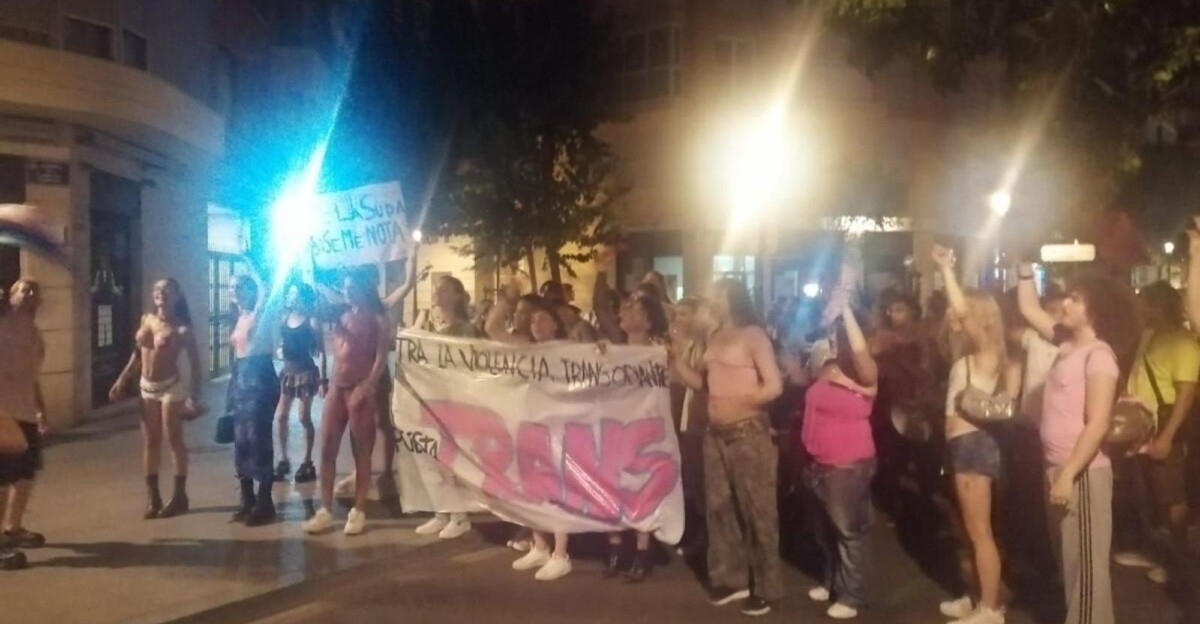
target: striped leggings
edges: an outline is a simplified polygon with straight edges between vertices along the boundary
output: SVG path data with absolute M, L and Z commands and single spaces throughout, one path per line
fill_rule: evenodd
M 1051 538 L 1055 545 L 1063 581 L 1067 611 L 1065 624 L 1114 624 L 1115 620 L 1110 577 L 1110 553 L 1112 534 L 1112 513 L 1113 473 L 1111 467 L 1096 467 L 1085 471 L 1076 481 L 1068 509 L 1049 506 Z M 1056 466 L 1047 470 L 1046 493 L 1060 470 Z

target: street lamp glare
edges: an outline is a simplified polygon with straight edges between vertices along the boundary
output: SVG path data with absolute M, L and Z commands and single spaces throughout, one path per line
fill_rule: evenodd
M 1166 241 L 1163 245 L 1164 252 L 1168 255 L 1173 254 L 1175 250 L 1175 243 L 1171 241 Z
M 820 288 L 819 283 L 811 282 L 805 284 L 803 287 L 803 293 L 808 299 L 813 299 L 819 296 L 820 292 Z
M 1004 217 L 1009 211 L 1011 207 L 1012 199 L 1011 193 L 1003 188 L 992 193 L 988 198 L 988 205 L 993 214 L 999 217 Z
M 423 234 L 420 228 L 413 230 L 411 234 L 412 240 L 416 243 L 421 243 L 423 239 Z

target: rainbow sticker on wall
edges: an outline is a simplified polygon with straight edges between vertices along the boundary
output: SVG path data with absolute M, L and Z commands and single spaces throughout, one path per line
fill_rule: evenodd
M 41 256 L 50 261 L 64 267 L 69 266 L 69 260 L 63 241 L 62 229 L 41 214 L 37 207 L 24 204 L 0 204 L 0 244 L 14 245 Z

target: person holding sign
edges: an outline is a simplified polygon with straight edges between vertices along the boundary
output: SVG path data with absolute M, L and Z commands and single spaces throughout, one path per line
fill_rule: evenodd
M 669 323 L 664 301 L 664 295 L 653 282 L 645 282 L 619 305 L 617 314 L 613 313 L 612 291 L 607 287 L 606 268 L 613 265 L 612 251 L 607 248 L 600 253 L 601 270 L 597 274 L 593 295 L 594 307 L 603 339 L 600 343 L 602 350 L 607 342 L 643 346 L 663 346 L 669 343 Z M 652 561 L 650 556 L 651 534 L 639 531 L 636 536 L 636 550 L 625 579 L 631 583 L 641 583 L 650 573 Z M 622 533 L 610 533 L 604 578 L 613 578 L 618 574 L 621 560 Z
M 343 280 L 343 295 L 349 307 L 340 317 L 334 329 L 334 369 L 322 416 L 322 442 L 320 478 L 320 492 L 322 507 L 304 524 L 304 530 L 310 534 L 324 532 L 334 524 L 332 513 L 337 456 L 343 434 L 349 426 L 356 469 L 355 505 L 350 511 L 344 529 L 345 535 L 358 535 L 364 531 L 366 518 L 364 510 L 370 486 L 371 460 L 380 405 L 378 392 L 386 367 L 388 328 L 384 305 L 371 281 L 360 273 L 350 273 Z
M 143 316 L 141 324 L 135 336 L 136 347 L 128 363 L 110 390 L 109 399 L 114 402 L 122 398 L 135 375 L 141 375 L 140 390 L 143 403 L 142 430 L 144 446 L 143 458 L 148 497 L 144 518 L 167 518 L 186 513 L 189 507 L 186 486 L 188 467 L 188 453 L 183 437 L 183 422 L 196 417 L 205 410 L 196 393 L 203 385 L 203 373 L 188 303 L 178 282 L 171 277 L 155 282 L 153 289 L 154 312 Z M 171 448 L 175 473 L 174 492 L 168 504 L 164 507 L 159 491 L 158 471 L 161 463 L 161 447 L 164 428 Z
M 760 317 L 745 286 L 736 280 L 724 279 L 715 283 L 711 309 L 719 328 L 711 337 L 699 371 L 677 353 L 672 357 L 676 371 L 689 388 L 708 391 L 710 425 L 704 442 L 707 519 L 709 534 L 708 566 L 711 583 L 711 603 L 718 607 L 743 599 L 742 614 L 764 616 L 783 595 L 782 568 L 778 546 L 779 530 L 776 483 L 778 457 L 765 407 L 782 394 L 783 385 L 774 350 Z
M 485 337 L 472 323 L 468 307 L 469 297 L 462 282 L 456 278 L 447 275 L 440 278 L 434 292 L 435 304 L 442 313 L 444 322 L 439 326 L 431 326 L 423 328 L 445 336 L 474 339 Z M 467 513 L 469 509 L 462 497 L 450 496 L 455 500 L 437 502 L 440 508 L 431 519 L 417 528 L 416 533 L 420 535 L 437 535 L 442 539 L 452 539 L 462 536 L 472 528 Z
M 494 341 L 510 344 L 527 344 L 552 342 L 567 339 L 567 330 L 553 309 L 537 295 L 519 296 L 519 288 L 511 284 L 500 293 L 486 324 L 488 337 Z M 573 570 L 568 550 L 569 537 L 567 533 L 534 530 L 534 544 L 527 553 L 512 563 L 513 569 L 519 571 L 538 570 L 534 579 L 541 581 L 552 581 L 564 577 Z M 507 326 L 511 318 L 515 327 L 521 322 L 514 317 L 523 313 L 528 317 L 528 334 L 508 331 Z M 549 543 L 553 536 L 554 544 Z

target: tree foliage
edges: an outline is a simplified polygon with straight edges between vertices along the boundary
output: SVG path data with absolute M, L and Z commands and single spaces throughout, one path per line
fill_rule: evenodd
M 570 261 L 590 259 L 590 248 L 611 234 L 609 217 L 620 192 L 612 184 L 613 159 L 608 147 L 594 135 L 598 126 L 614 119 L 610 96 L 614 67 L 609 56 L 608 25 L 589 0 L 427 0 L 406 2 L 403 18 L 411 66 L 420 78 L 424 108 L 422 118 L 431 122 L 423 141 L 431 168 L 424 172 L 430 179 L 440 172 L 442 181 L 433 197 L 428 228 L 440 234 L 465 235 L 471 241 L 461 252 L 508 266 L 531 256 L 534 248 L 544 248 L 554 276 L 562 267 L 570 271 Z M 573 243 L 586 251 L 581 255 L 564 255 L 561 250 Z
M 962 88 L 970 63 L 986 58 L 1004 61 L 1012 109 L 1022 114 L 1053 101 L 1055 114 L 1047 130 L 1074 147 L 1112 199 L 1141 167 L 1147 124 L 1193 107 L 1200 92 L 1194 84 L 1200 59 L 1200 3 L 1195 0 L 835 0 L 830 15 L 832 26 L 851 41 L 850 60 L 870 74 L 896 61 L 908 61 L 923 70 L 934 86 L 949 93 Z

